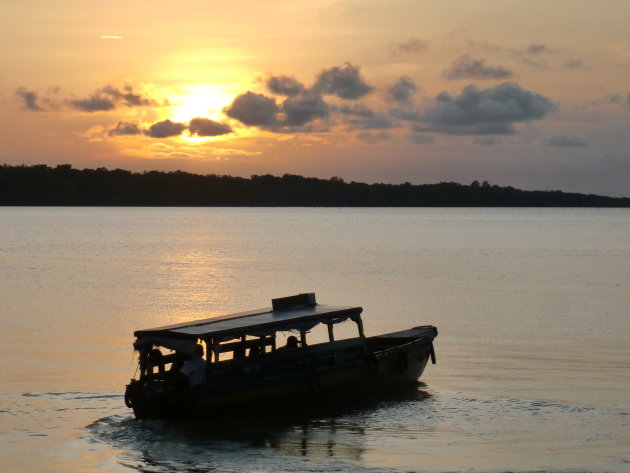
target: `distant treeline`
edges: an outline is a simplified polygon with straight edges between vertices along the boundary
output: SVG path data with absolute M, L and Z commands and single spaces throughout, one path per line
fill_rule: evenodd
M 630 207 L 630 198 L 619 198 L 554 191 L 526 191 L 475 181 L 469 185 L 447 182 L 420 185 L 347 182 L 340 178 L 322 179 L 286 174 L 281 177 L 270 175 L 254 175 L 249 178 L 214 175 L 199 175 L 181 171 L 169 172 L 152 171 L 139 173 L 120 169 L 73 169 L 71 165 L 64 164 L 52 168 L 46 165 L 20 166 L 0 165 L 0 205 L 103 206 L 395 206 L 494 206 L 569 207 Z

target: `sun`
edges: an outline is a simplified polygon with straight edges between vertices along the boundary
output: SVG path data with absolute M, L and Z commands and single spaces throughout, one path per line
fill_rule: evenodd
M 223 118 L 222 113 L 223 108 L 230 104 L 233 99 L 233 95 L 220 87 L 212 84 L 195 84 L 179 87 L 178 89 L 169 100 L 170 104 L 168 115 L 171 120 L 179 122 L 187 122 L 196 117 L 201 117 L 219 121 Z

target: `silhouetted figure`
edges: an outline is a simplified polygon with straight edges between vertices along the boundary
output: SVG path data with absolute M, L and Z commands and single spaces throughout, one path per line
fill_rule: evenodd
M 185 355 L 180 352 L 176 352 L 170 368 L 169 373 L 172 377 L 174 375 L 180 374 L 180 371 L 187 359 Z
M 251 359 L 256 359 L 261 357 L 263 353 L 263 348 L 259 342 L 256 342 L 256 343 L 252 345 L 249 351 L 248 357 Z
M 233 358 L 236 360 L 245 358 L 246 352 L 245 347 L 243 343 L 240 343 L 234 350 Z
M 148 372 L 150 376 L 157 376 L 163 378 L 165 374 L 165 365 L 164 358 L 162 352 L 158 348 L 154 348 L 149 352 L 148 361 L 149 361 L 148 368 Z M 157 368 L 157 373 L 153 373 L 153 368 Z
M 195 348 L 195 354 L 185 362 L 180 371 L 180 373 L 186 376 L 190 387 L 196 387 L 205 384 L 207 380 L 207 369 L 205 360 L 203 358 L 204 352 L 203 345 L 197 344 Z
M 298 348 L 298 338 L 292 335 L 287 338 L 286 344 L 285 346 L 280 348 L 280 350 L 290 350 Z

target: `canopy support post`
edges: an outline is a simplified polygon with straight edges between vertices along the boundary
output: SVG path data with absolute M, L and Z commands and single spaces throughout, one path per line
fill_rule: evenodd
M 333 327 L 333 322 L 328 322 L 327 325 L 328 331 L 329 341 L 331 348 L 331 353 L 333 361 L 333 362 L 336 360 L 335 343 Z

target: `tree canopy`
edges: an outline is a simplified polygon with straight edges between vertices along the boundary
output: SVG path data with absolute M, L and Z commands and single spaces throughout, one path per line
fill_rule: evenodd
M 421 206 L 447 206 L 588 207 L 630 207 L 630 198 L 620 198 L 555 191 L 527 191 L 475 181 L 468 186 L 453 182 L 416 185 L 409 183 L 397 184 L 346 182 L 341 178 L 322 179 L 290 174 L 281 176 L 257 175 L 246 178 L 221 175 L 199 175 L 181 171 L 167 172 L 156 171 L 136 172 L 119 169 L 74 169 L 69 163 L 53 167 L 45 165 L 20 166 L 0 165 L 0 205 L 75 206 L 368 206 L 416 207 Z

